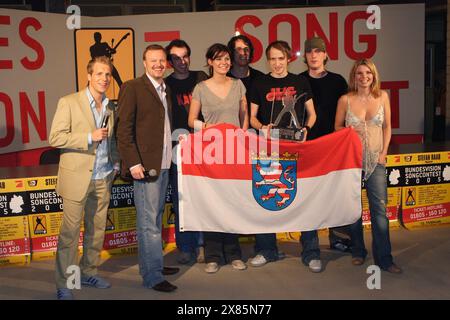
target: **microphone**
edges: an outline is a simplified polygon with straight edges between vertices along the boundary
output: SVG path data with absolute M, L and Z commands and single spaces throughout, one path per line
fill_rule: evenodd
M 111 112 L 108 110 L 106 110 L 104 115 L 103 118 L 101 125 L 101 128 L 106 128 L 108 124 L 109 119 L 111 115 Z
M 99 128 L 106 128 L 108 126 L 108 122 L 111 115 L 111 111 L 107 110 L 106 110 L 101 123 L 101 127 Z M 97 145 L 97 149 L 100 144 L 101 144 L 103 140 L 101 140 Z

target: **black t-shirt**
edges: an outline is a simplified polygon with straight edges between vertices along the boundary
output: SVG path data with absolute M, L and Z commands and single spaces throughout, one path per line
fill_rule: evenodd
M 165 83 L 169 86 L 171 90 L 172 112 L 172 131 L 182 128 L 192 132 L 188 125 L 188 120 L 189 108 L 192 98 L 192 92 L 196 84 L 208 78 L 205 72 L 201 71 L 189 71 L 189 75 L 188 78 L 181 80 L 177 79 L 171 74 L 165 79 Z
M 343 95 L 347 93 L 347 82 L 342 76 L 336 73 L 328 72 L 323 78 L 314 78 L 309 75 L 308 70 L 300 74 L 308 79 L 314 96 L 313 100 L 317 117 L 316 121 L 307 136 L 308 140 L 314 139 L 330 133 L 334 132 L 334 126 L 338 99 Z
M 250 94 L 252 86 L 256 79 L 262 76 L 264 76 L 264 73 L 260 72 L 260 71 L 253 68 L 249 67 L 249 71 L 250 71 L 248 76 L 243 78 L 239 78 L 243 83 L 246 89 L 246 98 L 248 106 L 249 118 L 250 116 Z M 230 72 L 226 75 L 233 78 L 237 78 Z
M 307 79 L 303 76 L 299 76 L 289 73 L 285 78 L 275 78 L 268 74 L 257 79 L 254 83 L 251 90 L 251 102 L 259 106 L 257 116 L 258 120 L 264 125 L 275 122 L 276 119 L 283 107 L 282 102 L 282 98 L 286 90 L 287 90 L 293 95 L 298 97 L 303 94 L 305 94 L 296 102 L 295 109 L 299 123 L 300 122 L 299 126 L 302 126 L 306 120 L 306 116 L 304 103 L 313 97 L 310 86 Z M 288 127 L 291 123 L 291 117 L 290 113 L 285 113 L 282 118 L 279 124 L 280 127 Z

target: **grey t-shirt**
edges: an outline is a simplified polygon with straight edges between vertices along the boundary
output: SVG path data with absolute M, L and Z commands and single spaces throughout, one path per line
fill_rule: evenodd
M 232 79 L 232 83 L 231 88 L 227 96 L 223 99 L 215 95 L 207 86 L 204 81 L 197 84 L 193 90 L 192 97 L 201 103 L 201 111 L 206 123 L 211 124 L 225 123 L 232 124 L 238 127 L 241 127 L 239 118 L 240 102 L 245 95 L 246 90 L 241 80 L 237 79 Z

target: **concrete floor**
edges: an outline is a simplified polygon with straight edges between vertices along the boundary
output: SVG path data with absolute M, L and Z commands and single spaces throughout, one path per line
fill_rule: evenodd
M 450 299 L 450 227 L 438 227 L 411 231 L 401 229 L 391 230 L 394 261 L 404 269 L 403 275 L 394 275 L 381 271 L 381 289 L 368 290 L 366 281 L 370 275 L 365 271 L 372 262 L 370 251 L 371 237 L 369 232 L 364 233 L 370 254 L 365 264 L 358 267 L 351 265 L 351 256 L 327 249 L 328 239 L 324 236 L 320 237 L 322 259 L 325 268 L 323 272 L 316 274 L 311 273 L 298 259 L 300 250 L 298 243 L 280 242 L 278 248 L 287 254 L 286 259 L 258 268 L 249 267 L 246 271 L 234 271 L 230 265 L 224 266 L 215 274 L 207 274 L 203 271 L 204 265 L 181 266 L 181 272 L 166 279 L 178 286 L 178 290 L 172 293 L 161 293 L 141 286 L 141 279 L 138 273 L 137 256 L 123 256 L 104 261 L 99 272 L 112 283 L 112 288 L 106 290 L 83 288 L 74 292 L 77 299 L 131 299 L 135 300 L 144 299 L 158 300 L 173 299 L 183 300 L 212 299 L 234 300 L 321 299 Z M 19 299 L 55 299 L 54 272 L 54 260 L 33 262 L 28 267 L 0 267 L 0 300 Z M 176 250 L 167 254 L 165 261 L 166 265 L 176 265 Z M 244 260 L 252 256 L 252 244 L 242 244 Z

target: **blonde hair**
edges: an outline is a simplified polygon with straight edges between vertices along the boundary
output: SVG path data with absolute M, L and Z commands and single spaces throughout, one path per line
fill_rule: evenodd
M 93 67 L 95 63 L 101 63 L 109 66 L 111 73 L 113 69 L 113 65 L 110 59 L 106 56 L 99 56 L 94 58 L 88 62 L 87 69 L 87 73 L 91 75 L 92 75 L 93 71 Z
M 350 73 L 349 80 L 349 93 L 356 93 L 358 89 L 355 78 L 356 78 L 356 71 L 359 66 L 366 66 L 371 72 L 373 76 L 373 81 L 370 88 L 370 93 L 376 98 L 380 97 L 381 93 L 380 83 L 380 79 L 379 74 L 375 65 L 372 60 L 367 58 L 368 59 L 363 59 L 355 61 Z

